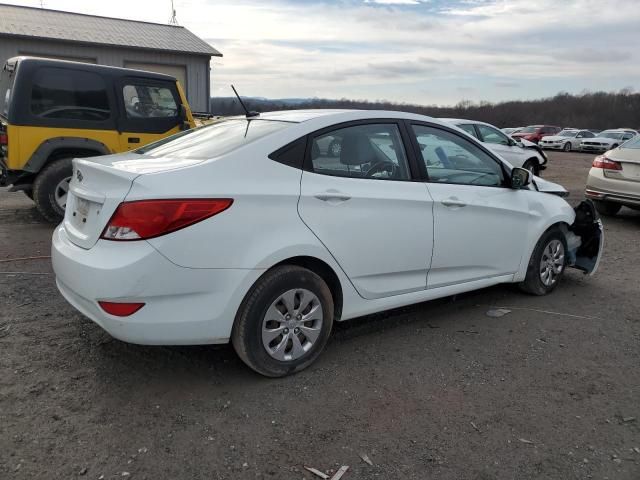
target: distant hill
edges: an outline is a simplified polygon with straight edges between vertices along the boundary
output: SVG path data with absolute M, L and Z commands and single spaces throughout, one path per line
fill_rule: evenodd
M 242 97 L 250 110 L 263 111 L 273 111 L 289 109 L 332 108 L 397 110 L 445 118 L 466 118 L 483 121 L 502 127 L 512 127 L 541 124 L 599 129 L 623 127 L 640 129 L 640 94 L 625 89 L 619 92 L 592 92 L 575 95 L 560 93 L 553 97 L 526 101 L 510 101 L 498 103 L 463 101 L 454 106 L 422 105 L 381 101 L 364 101 L 344 99 L 298 98 L 275 99 Z M 236 115 L 244 113 L 235 97 L 216 97 L 211 99 L 211 110 L 215 115 Z

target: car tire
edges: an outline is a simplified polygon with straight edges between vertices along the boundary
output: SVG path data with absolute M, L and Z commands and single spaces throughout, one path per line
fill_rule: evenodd
M 567 248 L 566 240 L 564 234 L 556 228 L 553 228 L 548 230 L 541 236 L 534 249 L 528 264 L 525 280 L 519 284 L 520 289 L 526 293 L 534 295 L 545 295 L 554 290 L 562 277 L 566 268 Z
M 233 346 L 240 358 L 253 370 L 267 377 L 283 377 L 300 371 L 312 364 L 323 350 L 331 333 L 334 317 L 334 303 L 330 289 L 322 278 L 310 270 L 298 266 L 284 265 L 274 268 L 263 275 L 250 290 L 243 301 L 237 313 L 231 338 Z
M 341 152 L 342 145 L 340 140 L 333 139 L 329 145 L 328 150 L 330 156 L 336 158 L 340 156 Z
M 599 213 L 606 216 L 615 216 L 619 212 L 622 207 L 621 204 L 611 202 L 594 200 L 595 207 L 598 212 Z
M 537 176 L 539 175 L 539 164 L 537 160 L 535 159 L 529 159 L 523 164 L 522 168 L 529 170 L 531 173 Z
M 611 150 L 612 150 L 616 148 L 618 148 L 619 145 L 617 144 L 613 144 L 610 149 Z
M 66 203 L 66 193 L 73 171 L 71 158 L 63 158 L 51 162 L 42 169 L 35 179 L 33 186 L 33 199 L 39 212 L 48 221 L 54 223 L 58 223 L 64 218 L 64 206 Z
M 563 151 L 566 152 L 571 152 L 572 148 L 572 146 L 570 142 L 566 142 L 564 146 L 563 147 Z

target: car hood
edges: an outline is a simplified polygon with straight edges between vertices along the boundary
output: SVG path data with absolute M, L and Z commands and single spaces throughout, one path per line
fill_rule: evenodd
M 542 138 L 545 141 L 557 141 L 568 140 L 576 137 L 571 137 L 553 136 L 546 136 Z
M 569 192 L 562 186 L 558 184 L 545 180 L 540 177 L 534 176 L 532 181 L 539 192 L 554 194 L 562 196 L 567 196 Z
M 623 142 L 622 141 L 621 139 L 614 139 L 606 137 L 592 137 L 594 138 L 584 139 L 584 141 L 593 141 L 603 143 L 610 143 L 610 144 Z

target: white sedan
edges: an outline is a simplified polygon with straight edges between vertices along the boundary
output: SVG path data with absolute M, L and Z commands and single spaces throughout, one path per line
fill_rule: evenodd
M 540 171 L 546 168 L 547 159 L 546 155 L 539 146 L 534 143 L 524 139 L 515 140 L 494 126 L 487 123 L 473 120 L 459 119 L 440 119 L 455 125 L 480 141 L 486 144 L 486 146 L 513 166 L 520 167 L 530 170 L 534 175 L 538 175 Z
M 568 152 L 575 150 L 579 150 L 582 142 L 586 139 L 591 139 L 597 137 L 594 133 L 588 130 L 570 129 L 564 129 L 556 135 L 546 136 L 541 139 L 539 143 L 540 147 L 547 149 L 563 150 L 563 151 Z
M 241 358 L 259 374 L 276 377 L 299 371 L 313 362 L 325 346 L 334 322 L 503 283 L 518 283 L 525 292 L 540 295 L 553 291 L 568 266 L 593 274 L 600 258 L 603 233 L 593 206 L 587 200 L 573 210 L 560 195 L 567 194 L 561 186 L 533 177 L 528 170 L 510 167 L 484 145 L 454 127 L 426 116 L 386 111 L 299 111 L 264 114 L 253 118 L 238 117 L 186 132 L 125 154 L 75 160 L 65 218 L 53 233 L 52 258 L 58 289 L 73 306 L 118 339 L 132 343 L 160 345 L 232 343 Z M 342 138 L 339 158 L 322 152 L 318 146 L 329 136 Z

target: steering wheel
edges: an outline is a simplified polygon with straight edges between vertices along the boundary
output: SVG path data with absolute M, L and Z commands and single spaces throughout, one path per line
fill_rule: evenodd
M 389 178 L 397 178 L 399 171 L 399 167 L 392 162 L 386 161 L 378 161 L 373 163 L 365 173 L 365 178 L 374 178 L 374 175 L 385 172 L 389 172 Z

